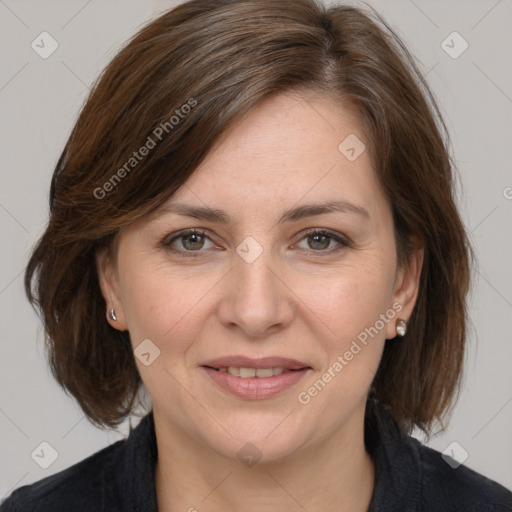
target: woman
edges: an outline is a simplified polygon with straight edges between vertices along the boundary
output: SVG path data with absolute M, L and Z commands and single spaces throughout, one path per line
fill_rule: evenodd
M 167 511 L 281 510 L 394 511 L 512 510 L 511 491 L 463 466 L 455 469 L 438 453 L 408 436 L 415 425 L 427 432 L 449 412 L 458 388 L 466 338 L 466 307 L 471 249 L 453 198 L 451 168 L 443 122 L 433 97 L 404 46 L 382 20 L 349 6 L 322 7 L 311 0 L 299 0 L 284 6 L 269 0 L 195 0 L 176 7 L 144 27 L 110 63 L 90 94 L 59 161 L 52 180 L 50 221 L 28 264 L 25 283 L 29 298 L 43 313 L 52 373 L 98 427 L 114 427 L 133 412 L 144 386 L 151 398 L 151 409 L 125 441 L 119 441 L 60 473 L 14 491 L 0 510 Z

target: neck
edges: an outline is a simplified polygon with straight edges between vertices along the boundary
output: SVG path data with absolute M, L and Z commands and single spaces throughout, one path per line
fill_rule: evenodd
M 155 471 L 156 492 L 159 512 L 188 511 L 236 511 L 255 512 L 261 510 L 268 512 L 305 509 L 309 512 L 331 510 L 357 512 L 367 512 L 372 496 L 374 483 L 374 465 L 364 446 L 364 416 L 360 415 L 323 443 L 315 444 L 278 461 L 260 462 L 251 467 L 246 467 L 238 461 L 221 456 L 196 438 L 181 431 L 176 431 L 155 416 L 155 426 L 158 448 L 158 459 Z

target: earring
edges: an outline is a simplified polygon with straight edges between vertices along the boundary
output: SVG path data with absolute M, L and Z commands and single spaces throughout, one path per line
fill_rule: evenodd
M 397 336 L 398 335 L 402 337 L 405 336 L 407 329 L 407 321 L 403 319 L 398 319 L 396 327 L 397 332 Z
M 112 309 L 114 308 L 110 309 L 109 313 L 107 314 L 109 314 L 109 318 L 113 321 L 117 321 L 117 317 L 116 317 L 114 309 Z

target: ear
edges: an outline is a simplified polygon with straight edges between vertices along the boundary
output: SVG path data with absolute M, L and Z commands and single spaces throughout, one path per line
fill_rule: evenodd
M 96 264 L 100 288 L 103 297 L 107 305 L 106 318 L 109 324 L 114 328 L 121 331 L 127 330 L 127 326 L 119 290 L 119 285 L 115 263 L 108 249 L 103 249 L 96 254 Z M 114 309 L 116 320 L 111 319 L 109 313 L 111 309 Z
M 424 254 L 424 247 L 419 238 L 415 237 L 411 240 L 413 247 L 413 251 L 407 263 L 403 267 L 398 269 L 396 278 L 392 304 L 398 303 L 401 307 L 400 311 L 397 310 L 396 321 L 387 323 L 386 338 L 391 339 L 397 336 L 396 323 L 399 318 L 409 321 L 413 311 L 418 295 L 421 272 L 423 266 Z

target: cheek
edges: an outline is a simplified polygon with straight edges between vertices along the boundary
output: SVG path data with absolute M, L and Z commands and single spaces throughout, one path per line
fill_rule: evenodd
M 310 290 L 307 300 L 311 310 L 320 320 L 313 320 L 318 328 L 315 342 L 327 356 L 325 363 L 310 382 L 302 387 L 298 399 L 313 415 L 323 418 L 324 423 L 334 429 L 347 419 L 347 415 L 366 400 L 367 394 L 380 362 L 385 343 L 387 321 L 393 321 L 394 309 L 390 314 L 390 290 L 392 283 L 387 272 L 379 269 L 379 265 L 368 265 L 363 272 L 362 267 L 346 269 L 337 275 L 325 280 L 324 294 Z
M 297 294 L 309 308 L 317 319 L 317 323 L 324 325 L 327 338 L 334 341 L 334 347 L 342 342 L 356 338 L 364 329 L 373 325 L 391 306 L 390 301 L 393 290 L 393 273 L 390 265 L 383 267 L 381 263 L 345 266 L 327 275 L 317 276 L 317 278 L 302 278 L 302 285 Z
M 201 314 L 202 308 L 207 302 L 202 299 L 215 288 L 216 279 L 203 273 L 199 276 L 189 269 L 185 271 L 161 264 L 151 266 L 144 262 L 128 261 L 124 269 L 125 275 L 121 292 L 123 299 L 123 306 L 131 339 L 133 345 L 137 345 L 141 340 L 148 338 L 152 340 L 160 347 L 168 351 L 178 352 L 184 350 L 192 334 L 190 330 L 199 329 L 200 322 L 193 319 Z
M 325 365 L 319 378 L 323 380 L 312 390 L 313 394 L 325 386 L 329 388 L 326 393 L 322 392 L 316 404 L 333 422 L 337 421 L 336 413 L 331 410 L 331 403 L 344 403 L 348 407 L 363 400 L 378 368 L 386 340 L 386 328 L 388 323 L 393 321 L 395 312 L 391 307 L 394 271 L 392 258 L 386 258 L 385 254 L 374 254 L 363 263 L 362 258 L 356 263 L 345 266 L 332 275 L 313 280 L 318 286 L 313 288 L 304 286 L 301 292 L 313 315 L 309 315 L 316 326 L 316 343 L 326 355 Z
M 136 344 L 138 337 L 155 339 L 166 314 L 165 308 L 163 306 L 172 300 L 170 288 L 165 286 L 163 282 L 155 278 L 153 273 L 132 271 L 125 273 L 124 284 L 122 288 L 123 306 L 126 319 L 132 342 Z

